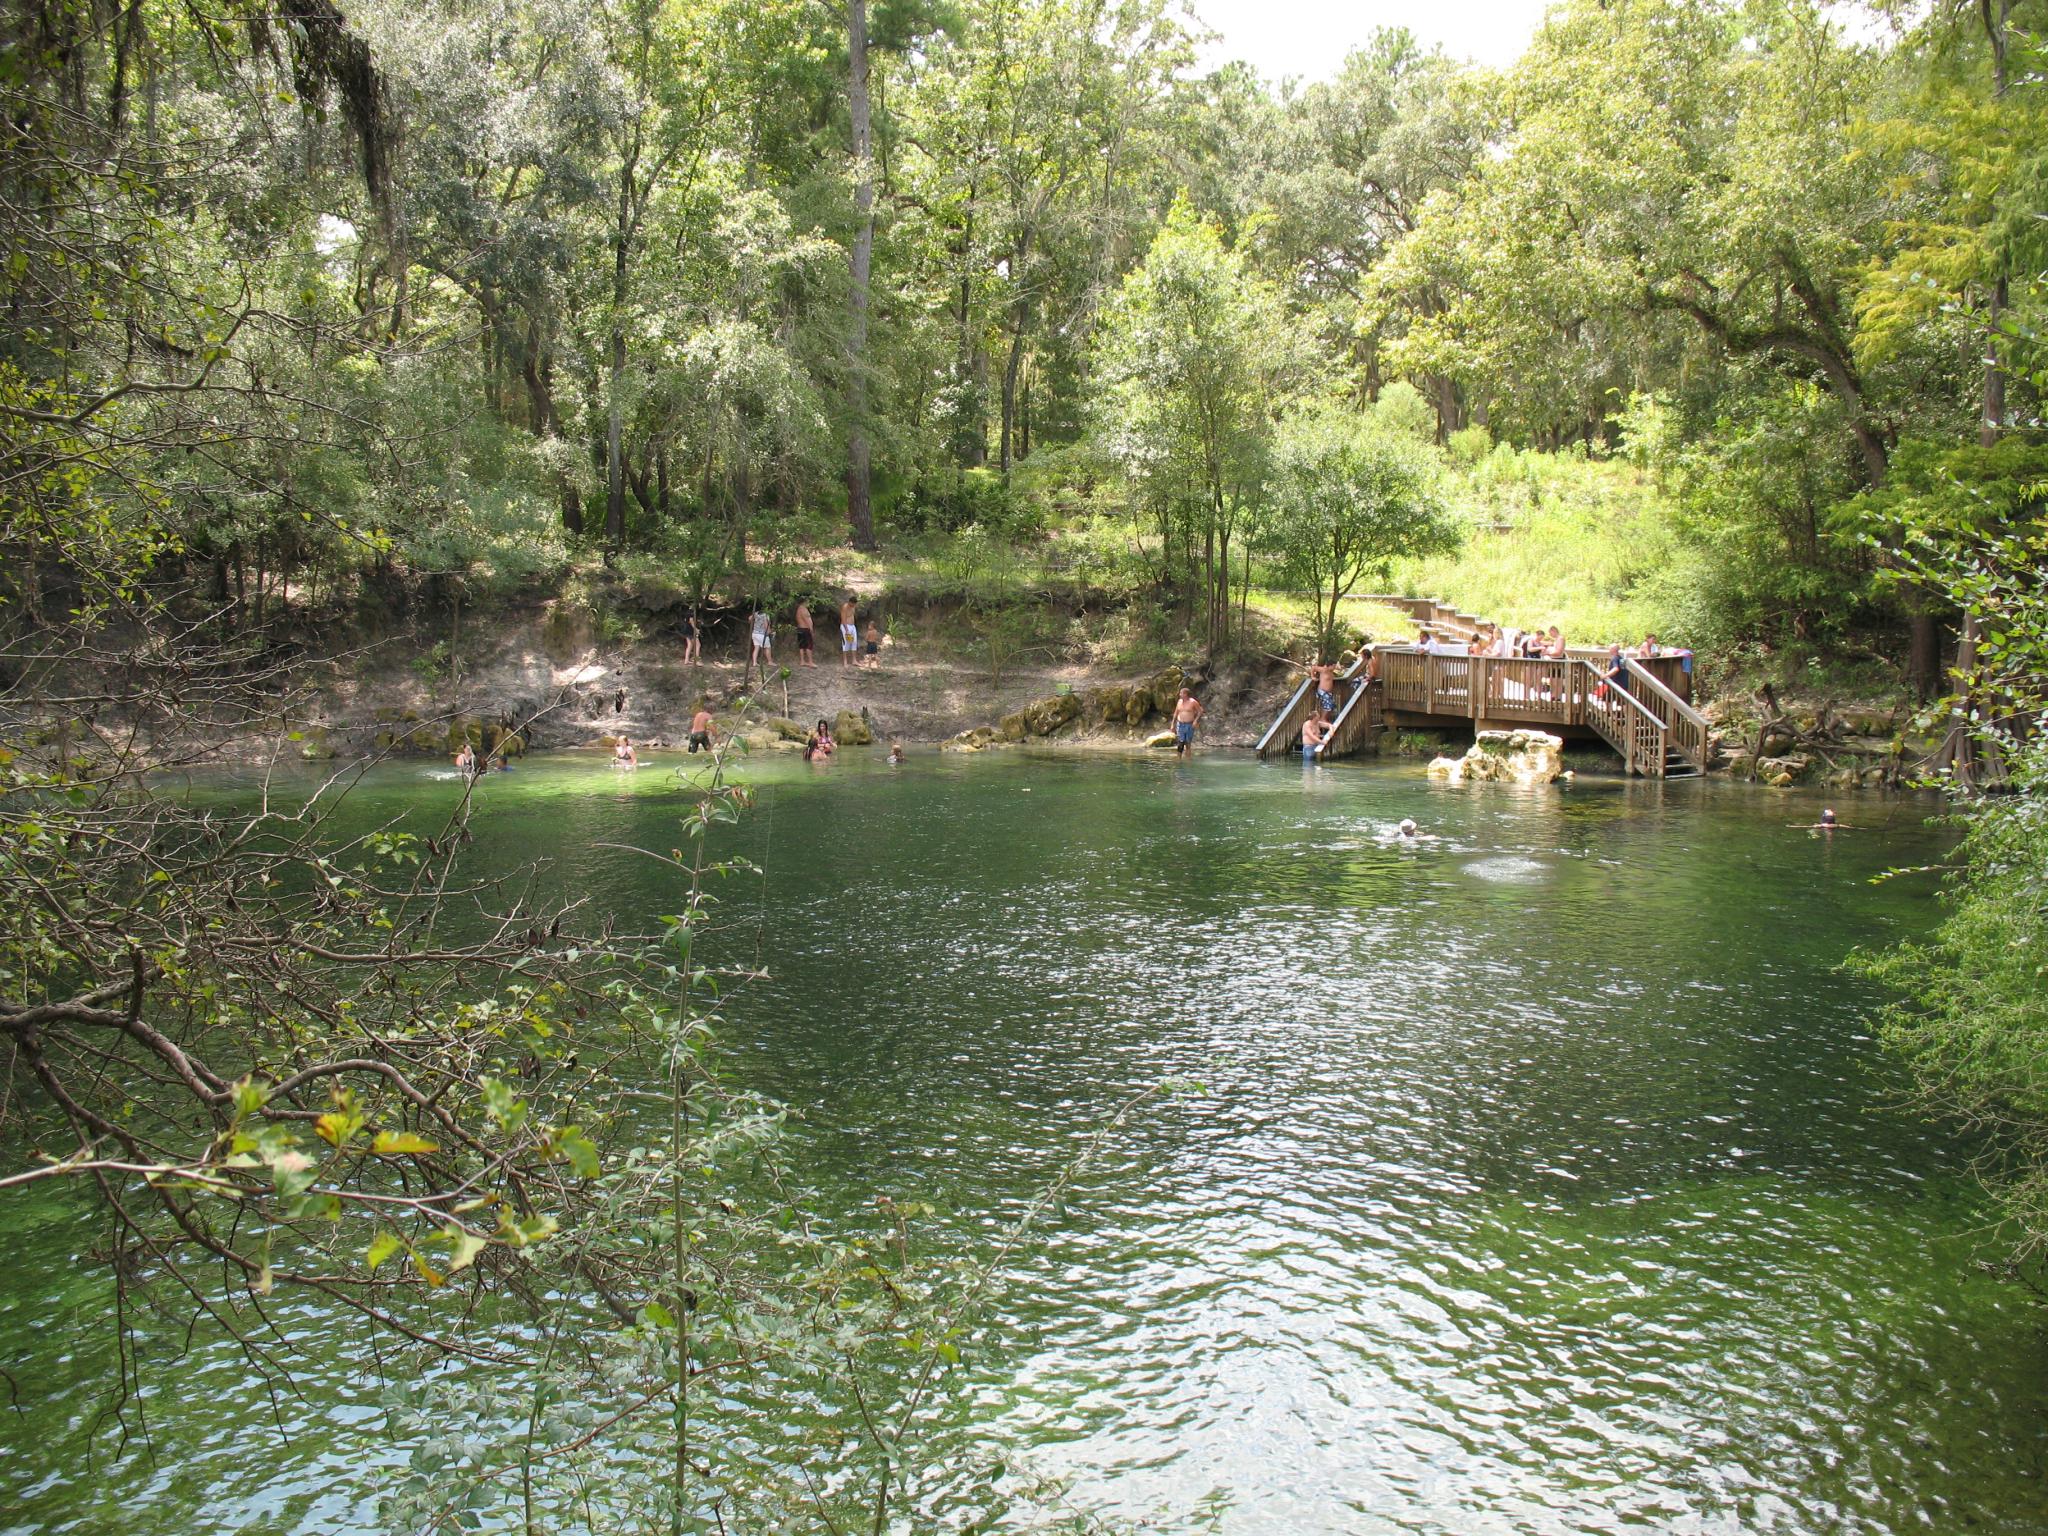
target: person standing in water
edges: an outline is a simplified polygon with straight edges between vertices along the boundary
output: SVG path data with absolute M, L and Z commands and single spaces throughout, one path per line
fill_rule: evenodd
M 1205 712 L 1204 707 L 1188 687 L 1182 687 L 1173 709 L 1173 726 L 1176 739 L 1176 756 L 1183 758 L 1190 756 L 1197 725 Z
M 1318 760 L 1328 737 L 1329 723 L 1326 711 L 1319 706 L 1313 709 L 1301 728 L 1302 752 L 1304 759 L 1313 762 Z
M 705 702 L 701 698 L 691 721 L 688 742 L 688 752 L 693 755 L 700 750 L 715 751 L 715 728 L 712 716 Z
M 799 665 L 815 667 L 815 639 L 814 622 L 806 600 L 800 598 L 795 608 L 795 619 Z
M 613 764 L 614 768 L 629 769 L 636 769 L 639 765 L 637 754 L 630 737 L 621 736 L 615 746 Z

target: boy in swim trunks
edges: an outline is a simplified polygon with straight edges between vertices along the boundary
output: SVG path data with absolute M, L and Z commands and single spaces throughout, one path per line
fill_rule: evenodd
M 800 599 L 795 608 L 795 621 L 797 632 L 798 662 L 804 666 L 815 666 L 814 646 L 815 642 L 814 621 L 806 601 Z
M 1173 718 L 1177 758 L 1190 756 L 1196 727 L 1204 713 L 1204 707 L 1192 694 L 1190 689 L 1182 687 L 1173 710 Z
M 691 720 L 687 751 L 693 755 L 701 749 L 707 751 L 715 751 L 713 717 L 702 700 Z
M 875 620 L 871 617 L 865 628 L 864 637 L 864 665 L 870 669 L 878 668 L 882 635 Z

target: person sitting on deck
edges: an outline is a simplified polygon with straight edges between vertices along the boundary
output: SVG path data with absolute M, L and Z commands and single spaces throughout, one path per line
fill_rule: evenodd
M 1419 650 L 1425 655 L 1438 655 L 1441 650 L 1441 645 L 1433 630 L 1426 627 L 1422 629 L 1418 645 Z
M 1637 659 L 1654 659 L 1659 656 L 1660 652 L 1655 633 L 1647 633 L 1644 639 L 1634 653 Z
M 1362 678 L 1363 684 L 1368 687 L 1380 680 L 1382 659 L 1379 648 L 1368 641 L 1364 644 L 1366 663 Z
M 1304 758 L 1313 761 L 1319 757 L 1329 735 L 1329 718 L 1327 712 L 1319 706 L 1312 711 L 1302 727 L 1302 750 Z
M 1559 626 L 1553 625 L 1548 630 L 1543 639 L 1540 653 L 1544 659 L 1561 660 L 1567 656 L 1567 646 Z

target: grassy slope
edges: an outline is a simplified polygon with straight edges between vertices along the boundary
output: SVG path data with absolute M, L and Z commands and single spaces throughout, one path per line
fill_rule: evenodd
M 1392 585 L 1399 594 L 1435 597 L 1475 615 L 1526 628 L 1559 625 L 1574 645 L 1638 639 L 1649 629 L 1670 643 L 1686 644 L 1687 636 L 1666 632 L 1664 595 L 1682 557 L 1671 507 L 1648 480 L 1627 464 L 1528 453 L 1516 454 L 1502 446 L 1478 464 L 1454 473 L 1452 497 L 1470 528 L 1463 547 L 1452 555 L 1397 564 Z

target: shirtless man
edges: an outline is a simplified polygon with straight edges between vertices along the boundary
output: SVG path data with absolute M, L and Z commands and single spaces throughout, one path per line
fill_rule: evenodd
M 799 599 L 795 611 L 795 621 L 797 632 L 798 662 L 804 666 L 815 666 L 815 647 L 814 622 L 806 600 Z
M 1321 709 L 1327 713 L 1334 715 L 1338 703 L 1335 690 L 1336 672 L 1334 665 L 1319 660 L 1311 666 L 1310 671 L 1314 685 L 1316 700 Z
M 858 632 L 856 626 L 856 599 L 849 594 L 839 606 L 839 620 L 842 662 L 844 669 L 856 666 L 858 643 Z
M 1302 727 L 1302 752 L 1305 759 L 1312 761 L 1318 759 L 1329 733 L 1329 723 L 1327 714 L 1320 706 L 1312 711 Z
M 712 715 L 701 699 L 690 723 L 688 751 L 693 755 L 700 750 L 715 751 L 715 729 Z
M 1186 757 L 1190 755 L 1196 727 L 1204 713 L 1204 706 L 1192 694 L 1190 689 L 1183 687 L 1173 708 L 1173 722 L 1176 739 L 1176 757 Z

